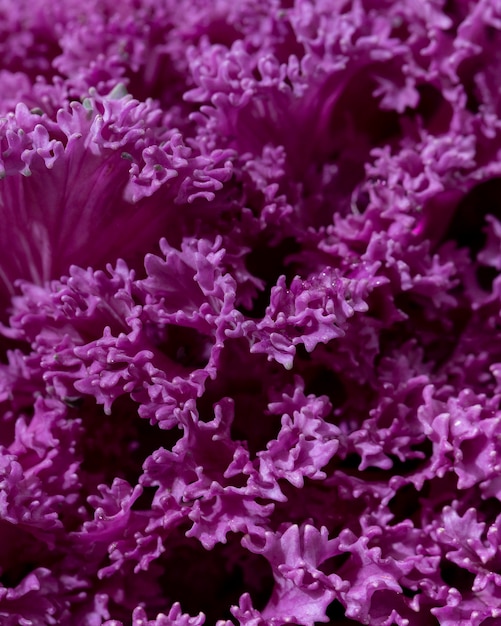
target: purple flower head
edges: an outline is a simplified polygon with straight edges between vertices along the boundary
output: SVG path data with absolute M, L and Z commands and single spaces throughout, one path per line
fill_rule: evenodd
M 10 626 L 314 626 L 321 623 L 384 626 L 494 626 L 501 623 L 501 159 L 501 12 L 498 1 L 299 0 L 66 2 L 0 1 L 0 304 L 0 625 Z

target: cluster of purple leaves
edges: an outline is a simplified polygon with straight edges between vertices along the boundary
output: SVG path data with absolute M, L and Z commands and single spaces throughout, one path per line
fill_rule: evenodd
M 324 623 L 381 626 L 494 626 L 501 623 L 501 10 L 498 0 L 187 0 L 0 0 L 0 539 L 0 623 L 4 626 L 273 626 Z

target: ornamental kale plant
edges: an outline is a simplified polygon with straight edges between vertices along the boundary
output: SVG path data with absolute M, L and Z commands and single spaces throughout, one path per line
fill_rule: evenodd
M 318 623 L 382 626 L 495 626 L 501 624 L 501 3 L 489 0 L 0 0 L 0 539 L 0 626 L 313 626 Z

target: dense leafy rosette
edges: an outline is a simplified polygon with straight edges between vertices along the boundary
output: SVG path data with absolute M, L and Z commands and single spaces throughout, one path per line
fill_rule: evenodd
M 500 77 L 501 11 L 497 0 L 377 0 L 146 0 L 66 2 L 0 0 L 0 343 L 0 624 L 7 626 L 148 626 L 369 624 L 373 626 L 494 626 L 501 623 L 501 124 Z

